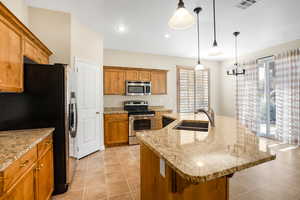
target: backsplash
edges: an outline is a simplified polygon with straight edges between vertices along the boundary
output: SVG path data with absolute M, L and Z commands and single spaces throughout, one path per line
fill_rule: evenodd
M 176 101 L 170 101 L 169 95 L 161 95 L 141 96 L 130 96 L 112 95 L 104 95 L 104 107 L 123 107 L 123 102 L 129 100 L 144 100 L 148 101 L 150 107 L 151 106 L 163 106 L 166 108 L 173 109 L 173 111 L 176 107 Z

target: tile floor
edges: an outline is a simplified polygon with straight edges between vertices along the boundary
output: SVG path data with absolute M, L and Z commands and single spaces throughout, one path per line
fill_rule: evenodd
M 103 152 L 98 152 L 80 160 L 77 172 L 69 191 L 62 195 L 54 196 L 52 200 L 139 200 L 140 185 L 139 176 L 139 146 L 125 146 L 119 147 L 109 148 Z M 230 185 L 230 200 L 300 200 L 300 148 L 291 148 L 285 145 L 273 146 L 277 153 L 277 159 L 273 161 L 236 173 L 231 180 Z

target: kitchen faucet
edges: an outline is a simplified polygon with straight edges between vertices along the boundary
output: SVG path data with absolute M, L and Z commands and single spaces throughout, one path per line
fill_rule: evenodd
M 201 112 L 206 114 L 206 115 L 209 119 L 210 123 L 212 127 L 215 127 L 214 111 L 211 109 L 210 108 L 209 112 L 203 109 L 198 109 L 196 113 L 197 114 Z

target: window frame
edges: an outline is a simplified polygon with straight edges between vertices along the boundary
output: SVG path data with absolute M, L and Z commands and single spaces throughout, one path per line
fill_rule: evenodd
M 194 72 L 194 73 L 196 72 L 195 67 L 185 66 L 181 66 L 177 65 L 176 68 L 176 88 L 177 112 L 182 113 L 190 113 L 188 112 L 181 112 L 180 107 L 180 86 L 179 88 L 180 80 L 180 70 L 190 70 Z M 211 98 L 210 89 L 211 85 L 210 80 L 211 80 L 210 73 L 210 69 L 205 69 L 206 72 L 207 70 L 207 76 L 208 76 L 207 80 L 208 84 L 207 88 L 208 92 L 207 90 L 208 106 L 208 110 L 212 109 L 211 108 Z M 194 77 L 194 88 L 196 87 L 195 84 L 195 74 Z

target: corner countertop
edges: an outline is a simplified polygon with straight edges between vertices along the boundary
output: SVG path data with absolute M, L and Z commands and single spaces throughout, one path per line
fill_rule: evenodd
M 44 128 L 42 129 L 32 129 L 24 130 L 4 131 L 0 131 L 0 172 L 5 170 L 8 166 L 21 157 L 36 145 L 48 136 L 54 131 L 54 128 Z
M 104 110 L 104 114 L 126 114 L 129 112 L 123 109 L 125 108 L 120 107 L 105 107 Z M 172 112 L 172 110 L 164 107 L 162 106 L 149 106 L 149 109 L 152 110 L 156 111 L 157 112 Z
M 188 120 L 209 121 L 205 114 L 188 114 L 172 113 L 170 114 L 164 114 L 165 117 L 173 118 L 175 121 L 162 129 L 158 130 L 138 132 L 137 135 L 138 139 L 160 157 L 166 160 L 167 164 L 177 172 L 181 176 L 188 181 L 195 184 L 208 181 L 219 178 L 268 161 L 274 160 L 277 156 L 269 149 L 268 142 L 258 137 L 248 129 L 238 123 L 236 119 L 223 116 L 216 116 L 215 121 L 216 127 L 209 127 L 208 132 L 190 131 L 172 129 L 181 121 Z

